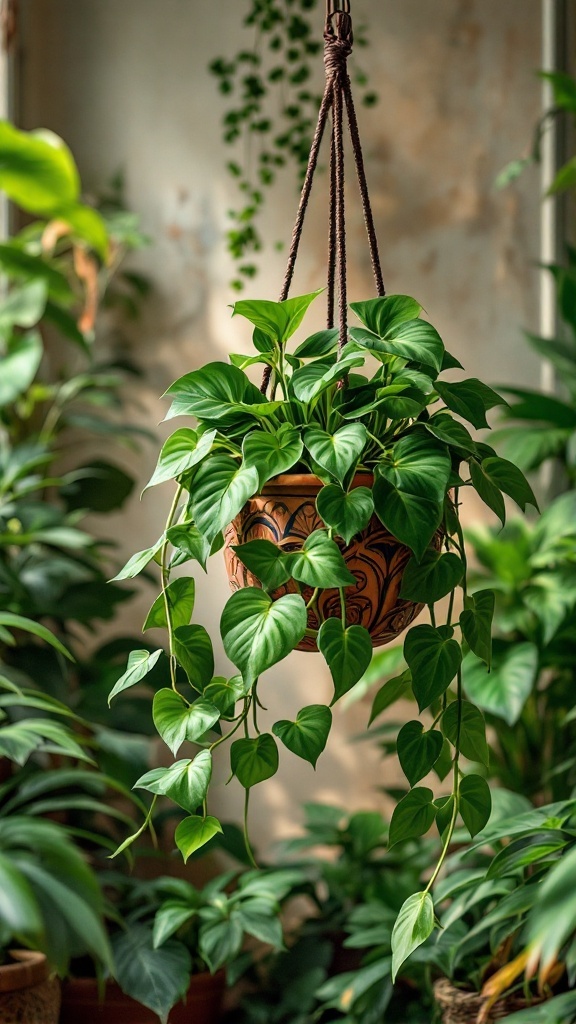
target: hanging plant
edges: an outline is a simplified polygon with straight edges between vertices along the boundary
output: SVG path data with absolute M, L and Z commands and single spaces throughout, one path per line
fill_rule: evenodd
M 227 248 L 237 268 L 230 286 L 237 291 L 243 290 L 247 280 L 255 278 L 259 269 L 253 258 L 262 251 L 264 243 L 259 228 L 259 219 L 265 208 L 267 191 L 276 184 L 278 173 L 288 166 L 294 167 L 298 182 L 303 179 L 307 165 L 311 139 L 320 99 L 313 84 L 314 60 L 322 49 L 315 33 L 315 19 L 319 0 L 251 0 L 242 22 L 243 27 L 254 31 L 254 46 L 250 49 L 241 49 L 233 56 L 215 58 L 208 68 L 217 80 L 219 91 L 230 100 L 222 118 L 222 140 L 233 149 L 234 156 L 226 165 L 241 197 L 241 203 L 228 211 L 231 225 L 226 235 Z M 378 99 L 376 92 L 370 88 L 366 73 L 357 66 L 353 76 L 362 93 L 361 99 L 364 106 L 374 106 Z M 366 29 L 360 26 L 355 29 L 355 46 L 369 45 Z
M 478 379 L 445 380 L 444 371 L 462 367 L 421 312 L 420 302 L 406 295 L 385 295 L 346 61 L 351 48 L 351 16 L 329 2 L 325 36 L 327 77 L 280 300 L 241 300 L 232 309 L 251 323 L 254 355 L 230 355 L 230 364 L 215 361 L 178 379 L 167 391 L 173 401 L 167 417 L 193 416 L 193 425 L 178 428 L 164 444 L 150 486 L 175 479 L 177 486 L 164 531 L 153 546 L 133 556 L 117 579 L 133 578 L 154 560 L 160 564 L 162 587 L 143 628 L 164 627 L 168 634 L 167 685 L 154 696 L 153 715 L 157 730 L 176 758 L 185 740 L 200 747 L 196 755 L 146 773 L 136 785 L 153 795 L 150 818 L 158 796 L 169 797 L 186 812 L 174 835 L 184 860 L 221 830 L 207 803 L 213 758 L 229 750 L 230 771 L 245 790 L 245 829 L 250 789 L 277 773 L 280 746 L 315 765 L 326 744 L 332 721 L 331 706 L 359 681 L 371 660 L 372 648 L 397 636 L 426 605 L 431 621 L 410 627 L 403 642 L 407 670 L 379 693 L 374 715 L 410 691 L 432 725 L 414 719 L 398 735 L 398 757 L 411 789 L 393 810 L 389 845 L 425 834 L 436 820 L 444 847 L 426 889 L 411 896 L 402 907 L 393 935 L 393 973 L 434 928 L 432 892 L 460 818 L 473 836 L 484 827 L 491 811 L 490 791 L 482 776 L 462 772 L 461 758 L 486 761 L 485 727 L 481 711 L 462 698 L 462 656 L 469 649 L 490 668 L 493 592 L 468 593 L 465 544 L 459 516 L 461 496 L 470 487 L 504 522 L 506 494 L 522 508 L 537 502 L 523 474 L 486 444 L 475 441 L 462 420 L 477 428 L 487 427 L 486 412 L 505 400 Z M 287 298 L 322 138 L 331 112 L 327 328 L 291 344 L 318 292 Z M 312 703 L 263 733 L 257 721 L 265 672 L 296 649 L 321 652 L 335 685 L 331 704 Z M 368 233 L 377 297 L 350 304 L 356 325 L 348 327 L 343 171 L 345 114 L 349 126 Z M 222 611 L 219 640 L 238 673 L 229 678 L 214 676 L 213 641 L 204 627 L 193 622 L 195 578 L 173 575 L 184 563 L 196 562 L 205 570 L 208 559 L 223 547 L 234 592 Z M 111 699 L 141 680 L 164 652 L 133 651 L 126 671 L 113 688 Z M 441 778 L 452 777 L 450 792 L 439 798 L 419 783 L 437 764 Z M 260 390 L 245 372 L 258 364 L 265 370 Z M 461 591 L 462 612 L 456 613 L 457 590 Z M 334 326 L 335 293 L 338 297 L 338 326 Z

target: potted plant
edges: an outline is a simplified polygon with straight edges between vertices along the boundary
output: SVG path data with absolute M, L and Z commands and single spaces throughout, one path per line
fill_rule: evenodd
M 460 364 L 446 352 L 436 329 L 420 317 L 421 305 L 408 296 L 390 296 L 351 304 L 361 326 L 352 327 L 340 351 L 336 329 L 313 334 L 290 352 L 287 344 L 317 293 L 280 302 L 240 301 L 233 308 L 253 325 L 254 356 L 231 356 L 231 365 L 215 362 L 183 376 L 167 391 L 173 401 L 168 416 L 193 415 L 197 425 L 178 429 L 164 444 L 151 485 L 176 478 L 177 486 L 164 533 L 151 547 L 133 556 L 116 579 L 133 578 L 155 559 L 160 565 L 162 588 L 144 626 L 168 628 L 167 685 L 154 695 L 154 723 L 175 757 L 185 740 L 199 745 L 198 754 L 145 774 L 136 785 L 157 797 L 169 797 L 187 812 L 174 837 L 185 858 L 219 831 L 220 824 L 206 809 L 213 754 L 229 741 L 231 771 L 247 793 L 278 770 L 278 741 L 314 765 L 326 743 L 331 721 L 331 708 L 315 703 L 301 710 L 294 721 L 278 721 L 270 734 L 258 731 L 259 677 L 297 647 L 320 650 L 333 677 L 335 702 L 359 680 L 371 659 L 373 645 L 397 635 L 426 604 L 431 622 L 410 628 L 403 643 L 408 670 L 393 686 L 397 695 L 411 689 L 421 711 L 431 709 L 434 725 L 426 730 L 419 720 L 407 724 L 398 739 L 399 758 L 412 788 L 396 807 L 390 825 L 390 844 L 426 833 L 438 815 L 446 843 L 429 885 L 405 903 L 394 939 L 399 962 L 433 930 L 432 888 L 460 815 L 473 835 L 485 825 L 490 812 L 490 793 L 481 775 L 461 775 L 459 757 L 486 753 L 483 716 L 473 704 L 463 703 L 461 672 L 463 646 L 491 665 L 492 592 L 468 593 L 465 546 L 459 518 L 460 495 L 470 486 L 504 521 L 506 493 L 522 507 L 536 500 L 522 473 L 484 444 L 474 440 L 460 419 L 486 427 L 486 411 L 503 400 L 479 380 L 445 381 L 442 371 Z M 204 627 L 190 623 L 194 602 L 194 578 L 172 576 L 174 568 L 192 560 L 204 568 L 209 556 L 224 545 L 234 589 L 222 613 L 220 631 L 224 649 L 240 673 L 229 679 L 215 677 L 212 641 Z M 132 652 L 127 670 L 112 689 L 111 699 L 143 679 L 164 653 Z M 452 793 L 439 800 L 419 783 L 443 754 L 452 767 Z M 272 388 L 269 399 L 252 383 L 244 370 L 258 363 L 271 372 Z M 441 620 L 435 603 L 448 596 L 447 613 Z M 463 611 L 455 613 L 457 588 L 463 593 Z M 280 521 L 270 514 L 279 505 Z

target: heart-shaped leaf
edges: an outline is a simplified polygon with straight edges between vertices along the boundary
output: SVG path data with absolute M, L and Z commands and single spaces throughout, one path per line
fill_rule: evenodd
M 110 580 L 112 582 L 135 578 L 150 562 L 156 556 L 163 544 L 164 538 L 161 536 L 153 546 L 138 552 L 131 556 L 119 573 Z
M 511 643 L 495 640 L 493 647 L 493 665 L 489 674 L 484 664 L 472 655 L 468 655 L 463 661 L 463 678 L 465 691 L 470 700 L 484 711 L 503 719 L 512 726 L 518 721 L 525 703 L 535 684 L 537 677 L 539 657 L 537 647 L 531 643 Z
M 436 329 L 429 323 L 420 319 L 401 322 L 383 338 L 363 328 L 350 328 L 350 337 L 358 345 L 377 355 L 396 356 L 426 366 L 430 366 L 439 372 L 441 368 L 444 351 L 443 343 Z
M 363 365 L 365 357 L 351 354 L 337 361 L 332 357 L 316 360 L 295 371 L 292 380 L 292 387 L 294 394 L 299 401 L 307 403 L 312 401 L 333 384 L 344 378 L 352 367 Z
M 266 404 L 266 399 L 241 369 L 223 362 L 212 362 L 179 378 L 165 393 L 172 397 L 172 405 L 166 419 L 181 415 L 195 416 L 209 427 L 219 429 L 224 428 L 230 432 L 242 431 L 254 425 L 255 419 L 250 406 L 257 407 Z
M 127 668 L 123 674 L 117 681 L 109 695 L 108 704 L 119 693 L 141 681 L 152 669 L 160 657 L 163 652 L 161 649 L 151 653 L 147 650 L 142 650 L 132 651 L 129 656 Z
M 153 704 L 153 716 L 154 724 L 159 734 L 175 756 L 184 741 L 198 741 L 220 718 L 220 713 L 217 707 L 208 700 L 202 697 L 189 705 L 178 693 L 171 689 L 165 687 L 155 694 Z
M 355 467 L 363 451 L 367 437 L 366 427 L 359 423 L 351 423 L 340 427 L 333 435 L 318 428 L 309 428 L 304 435 L 304 442 L 307 448 L 315 462 L 343 485 L 350 470 Z
M 279 546 L 266 539 L 256 539 L 241 545 L 233 546 L 233 549 L 247 569 L 253 574 L 266 590 L 273 591 L 281 586 L 290 578 L 291 573 L 288 567 L 286 554 Z
M 212 754 L 207 750 L 201 750 L 193 760 L 184 760 L 178 761 L 168 767 L 155 768 L 144 775 L 136 782 L 134 788 L 142 788 L 154 794 L 167 796 L 190 814 L 194 814 L 206 797 L 212 771 Z
M 395 444 L 389 461 L 378 463 L 378 476 L 386 480 L 397 489 L 406 493 L 437 502 L 443 502 L 447 488 L 451 470 L 451 463 L 446 447 L 424 432 L 417 431 L 402 438 Z
M 475 454 L 477 450 L 476 445 L 469 432 L 463 424 L 456 420 L 446 411 L 436 414 L 424 423 L 425 428 L 435 437 L 463 455 Z
M 499 485 L 493 482 L 490 476 L 485 472 L 482 464 L 473 459 L 469 463 L 472 484 L 479 496 L 484 502 L 497 516 L 504 527 L 506 518 L 506 512 L 504 500 Z
M 313 334 L 297 347 L 294 353 L 295 356 L 301 359 L 308 358 L 314 358 L 326 356 L 336 352 L 338 345 L 339 332 L 338 328 L 331 328 Z
M 422 723 L 415 720 L 405 724 L 399 732 L 397 740 L 397 753 L 403 771 L 412 786 L 426 776 L 432 769 L 441 752 L 443 744 L 443 734 L 437 730 L 424 731 Z
M 454 382 L 437 381 L 435 387 L 438 393 L 448 408 L 472 424 L 478 429 L 487 428 L 488 424 L 485 416 L 487 410 L 497 405 L 507 405 L 506 401 L 489 387 L 482 382 L 474 378 Z
M 214 672 L 214 658 L 211 639 L 205 628 L 197 624 L 181 626 L 174 630 L 174 655 L 186 673 L 193 688 L 201 692 L 211 679 Z
M 167 628 L 166 604 L 168 607 L 172 629 L 189 624 L 193 612 L 195 597 L 195 580 L 191 577 L 181 577 L 172 581 L 165 590 L 155 601 L 148 614 L 143 627 L 143 631 L 153 628 Z
M 217 834 L 223 831 L 220 822 L 213 816 L 204 817 L 194 815 L 185 818 L 179 823 L 175 831 L 174 840 L 183 857 L 185 863 L 192 854 L 206 844 Z M 191 913 L 190 907 L 186 909 Z
M 481 590 L 465 600 L 465 607 L 460 616 L 460 623 L 463 635 L 471 650 L 486 663 L 490 669 L 492 657 L 492 622 L 495 604 L 495 595 L 493 590 Z
M 448 553 L 442 554 L 434 549 L 429 549 L 418 563 L 414 557 L 410 559 L 405 568 L 402 580 L 400 596 L 405 599 L 426 604 L 433 604 L 452 591 L 460 582 L 464 573 L 464 565 L 461 559 L 454 553 Z
M 265 431 L 251 431 L 245 438 L 243 444 L 243 466 L 256 468 L 258 472 L 260 489 L 273 476 L 288 472 L 296 466 L 302 454 L 303 444 L 299 431 L 288 423 L 284 423 L 276 432 L 272 433 Z
M 421 305 L 410 296 L 396 294 L 360 302 L 351 303 L 350 307 L 366 327 L 380 338 L 384 338 L 394 334 L 397 329 L 404 323 L 418 318 L 422 310 Z
M 467 700 L 451 702 L 442 716 L 441 725 L 442 732 L 454 746 L 459 739 L 459 749 L 464 757 L 488 766 L 489 762 L 489 752 L 486 737 L 486 728 L 484 718 L 480 710 Z
M 335 691 L 332 704 L 352 688 L 367 669 L 372 657 L 372 645 L 370 635 L 364 627 L 357 625 L 344 627 L 341 619 L 335 617 L 324 620 L 318 633 L 317 644 L 327 663 L 333 679 Z
M 400 968 L 414 950 L 427 940 L 434 930 L 434 907 L 432 898 L 429 892 L 420 892 L 412 895 L 404 902 L 394 926 L 391 939 L 392 957 L 392 983 L 396 980 Z
M 411 549 L 417 559 L 421 559 L 424 555 L 441 523 L 443 514 L 443 505 L 436 501 L 404 492 L 380 476 L 378 466 L 373 491 L 373 496 L 376 514 L 385 527 L 397 540 Z
M 246 689 L 242 676 L 238 675 L 227 679 L 224 677 L 216 677 L 204 688 L 203 695 L 210 703 L 214 704 L 223 715 L 231 712 L 236 702 L 246 696 Z
M 374 720 L 385 710 L 398 700 L 411 696 L 411 675 L 408 669 L 401 674 L 387 680 L 379 690 L 374 698 L 368 725 L 371 725 Z
M 307 537 L 301 549 L 285 556 L 285 563 L 292 577 L 297 580 L 314 588 L 318 587 L 324 589 L 344 587 L 356 584 L 356 580 L 347 567 L 341 552 L 337 544 L 329 538 L 326 530 L 316 530 Z
M 201 434 L 197 431 L 187 428 L 181 428 L 173 433 L 166 441 L 161 450 L 157 466 L 152 477 L 144 490 L 155 485 L 174 479 L 189 470 L 200 462 L 210 452 L 216 433 L 215 429 Z
M 446 626 L 435 627 L 425 624 L 410 628 L 404 643 L 404 656 L 412 675 L 412 688 L 421 712 L 444 693 L 460 667 L 462 655 L 460 645 L 453 638 L 453 630 Z
M 492 810 L 492 800 L 489 786 L 485 779 L 475 774 L 465 775 L 461 781 L 459 791 L 459 811 L 463 821 L 473 839 L 487 824 Z
M 316 505 L 319 514 L 324 523 L 335 530 L 337 534 L 343 538 L 346 544 L 350 544 L 351 539 L 367 527 L 374 512 L 374 503 L 371 489 L 364 487 L 356 487 L 347 493 L 339 484 L 329 484 L 322 487 L 317 496 Z
M 259 484 L 257 468 L 240 466 L 233 458 L 227 455 L 216 455 L 201 464 L 194 478 L 194 484 L 191 494 L 191 509 L 193 518 L 198 528 L 208 541 L 212 542 L 218 533 L 224 529 L 235 518 L 249 498 L 257 492 Z
M 277 745 L 272 735 L 268 733 L 263 733 L 252 739 L 247 738 L 233 741 L 230 752 L 232 773 L 236 776 L 243 787 L 247 789 L 271 777 L 277 772 L 279 761 Z
M 226 654 L 239 669 L 248 685 L 253 684 L 260 674 L 285 657 L 294 649 L 304 635 L 307 623 L 307 614 L 304 599 L 299 595 L 287 594 L 274 601 L 259 588 L 250 587 L 240 590 L 229 599 L 222 614 L 220 628 Z
M 534 508 L 538 509 L 538 505 L 533 491 L 521 470 L 511 462 L 499 457 L 488 457 L 482 461 L 482 472 L 491 482 L 497 488 L 513 499 L 523 512 L 530 503 Z
M 416 787 L 403 797 L 397 804 L 393 812 L 390 824 L 389 837 L 389 848 L 402 840 L 418 837 L 425 834 L 433 824 L 436 813 L 436 808 L 433 802 L 433 791 L 426 787 Z
M 290 751 L 309 762 L 315 767 L 319 756 L 325 748 L 332 722 L 332 714 L 329 708 L 324 705 L 312 705 L 304 708 L 299 711 L 294 721 L 282 720 L 274 723 L 272 731 Z

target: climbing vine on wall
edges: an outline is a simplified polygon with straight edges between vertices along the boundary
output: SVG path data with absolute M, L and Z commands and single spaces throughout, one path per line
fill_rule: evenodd
M 231 224 L 226 234 L 227 246 L 236 268 L 232 286 L 237 291 L 242 290 L 246 280 L 255 277 L 258 269 L 254 257 L 264 248 L 258 222 L 269 192 L 282 168 L 293 168 L 299 186 L 304 176 L 310 145 L 321 97 L 314 76 L 322 46 L 322 0 L 249 0 L 243 26 L 254 31 L 254 43 L 251 49 L 242 49 L 230 57 L 217 57 L 210 65 L 210 70 L 217 80 L 220 92 L 230 100 L 222 120 L 223 141 L 233 149 L 233 158 L 228 161 L 227 168 L 237 185 L 240 201 L 227 213 Z M 367 75 L 356 65 L 351 71 L 365 106 L 372 106 L 377 102 L 378 96 L 369 86 Z M 355 26 L 355 48 L 367 46 L 366 27 Z

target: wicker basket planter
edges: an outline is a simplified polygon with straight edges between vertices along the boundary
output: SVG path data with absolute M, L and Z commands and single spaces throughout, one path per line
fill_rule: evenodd
M 437 981 L 434 986 L 434 994 L 441 1011 L 442 1020 L 443 1024 L 476 1024 L 487 1000 L 476 992 L 467 991 L 456 987 L 446 977 Z M 507 1017 L 508 1015 L 526 1008 L 528 1004 L 524 998 L 515 994 L 504 997 L 496 1001 L 485 1016 L 481 1018 L 484 1024 L 492 1024 Z M 540 998 L 534 998 L 533 1003 L 542 1002 Z
M 21 950 L 10 951 L 11 962 L 0 967 L 0 1024 L 58 1024 L 60 1007 L 60 984 L 58 979 L 50 976 L 50 968 L 43 953 Z

